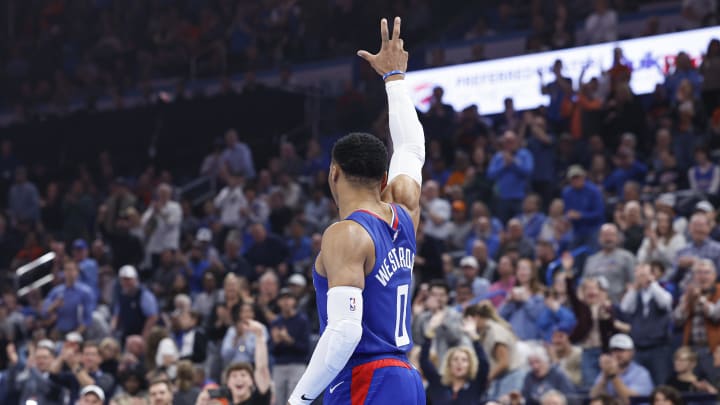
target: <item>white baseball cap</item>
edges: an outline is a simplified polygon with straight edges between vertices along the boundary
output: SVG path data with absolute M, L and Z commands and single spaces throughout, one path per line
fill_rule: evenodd
M 206 228 L 199 228 L 196 233 L 196 237 L 195 237 L 197 241 L 205 242 L 209 242 L 212 241 L 212 233 L 210 229 Z
M 714 209 L 713 205 L 708 201 L 704 200 L 699 202 L 695 205 L 695 210 L 702 211 L 706 213 L 711 213 L 715 210 Z
M 471 267 L 475 269 L 479 269 L 479 264 L 476 258 L 472 256 L 466 256 L 461 259 L 460 263 L 460 267 Z
M 78 343 L 83 343 L 83 338 L 81 334 L 77 332 L 69 332 L 65 337 L 65 341 L 69 342 Z
M 288 279 L 288 284 L 293 285 L 304 287 L 308 284 L 305 278 L 300 274 L 292 274 Z
M 634 350 L 634 345 L 633 341 L 631 337 L 625 334 L 616 334 L 611 337 L 609 344 L 609 349 Z
M 90 385 L 83 387 L 80 393 L 80 397 L 83 397 L 88 394 L 93 394 L 97 396 L 101 401 L 105 401 L 105 395 L 103 391 L 99 386 L 95 385 Z
M 137 271 L 134 266 L 130 265 L 125 265 L 120 268 L 119 273 L 119 277 L 124 278 L 128 278 L 137 279 L 138 275 Z

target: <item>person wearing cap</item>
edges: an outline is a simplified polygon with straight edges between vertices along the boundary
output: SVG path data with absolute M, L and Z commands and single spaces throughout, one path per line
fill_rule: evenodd
M 457 283 L 464 283 L 472 286 L 472 295 L 475 297 L 484 297 L 487 293 L 490 285 L 487 279 L 481 277 L 479 273 L 479 264 L 477 259 L 473 256 L 466 256 L 461 259 L 459 264 L 460 266 L 461 276 Z
M 605 277 L 608 282 L 609 288 L 608 292 L 613 303 L 619 304 L 625 290 L 626 286 L 634 281 L 634 271 L 636 260 L 633 254 L 619 246 L 619 232 L 617 226 L 613 223 L 607 223 L 602 226 L 600 230 L 599 239 L 601 250 L 587 258 L 582 274 L 584 277 L 601 276 Z
M 26 362 L 19 359 L 18 353 L 15 344 L 10 343 L 5 348 L 8 360 L 8 367 L 5 376 L 9 396 L 14 396 L 19 399 L 18 404 L 25 404 L 27 400 L 33 399 L 44 405 L 62 405 L 67 394 L 67 390 L 54 382 L 49 378 L 51 366 L 55 359 L 54 345 L 52 341 L 42 339 L 38 344 L 31 348 Z
M 575 240 L 575 246 L 588 245 L 592 247 L 596 246 L 596 235 L 605 217 L 605 209 L 604 198 L 598 186 L 586 179 L 586 171 L 579 165 L 572 165 L 567 172 L 567 177 L 569 184 L 563 189 L 562 198 L 564 205 L 565 214 L 572 223 Z
M 105 400 L 105 394 L 103 390 L 99 386 L 95 385 L 86 385 L 80 392 L 80 398 L 77 405 L 102 405 Z
M 157 187 L 155 199 L 143 214 L 141 220 L 142 224 L 146 231 L 146 235 L 148 239 L 146 247 L 147 252 L 151 255 L 153 266 L 157 263 L 160 253 L 165 249 L 172 249 L 177 250 L 180 242 L 180 228 L 182 220 L 182 210 L 179 203 L 172 200 L 172 187 L 166 183 L 162 183 Z
M 520 140 L 515 132 L 508 130 L 503 135 L 501 139 L 502 148 L 493 157 L 490 162 L 487 174 L 488 178 L 495 181 L 495 210 L 500 219 L 505 222 L 520 212 L 522 201 L 529 186 L 534 164 L 533 155 L 525 148 L 520 146 Z
M 275 360 L 272 376 L 274 384 L 276 400 L 278 404 L 285 404 L 294 388 L 304 373 L 306 360 L 309 353 L 310 344 L 309 339 L 310 332 L 308 319 L 305 315 L 297 311 L 297 297 L 287 288 L 282 288 L 279 293 L 277 301 L 281 313 L 270 325 L 270 329 L 272 342 L 271 353 Z
M 141 335 L 147 338 L 151 329 L 157 322 L 159 313 L 157 301 L 155 297 L 147 288 L 139 283 L 137 271 L 133 266 L 127 265 L 121 268 L 119 272 L 120 284 L 121 291 L 113 309 L 113 317 L 111 323 L 112 330 L 121 332 L 122 340 L 131 335 Z
M 720 242 L 710 239 L 710 221 L 705 213 L 696 213 L 692 215 L 688 228 L 690 237 L 686 246 L 678 250 L 675 260 L 675 270 L 666 278 L 680 285 L 687 283 L 690 278 L 690 274 L 689 270 L 693 267 L 696 259 L 707 259 L 712 261 L 716 269 L 720 267 Z
M 673 296 L 654 279 L 650 264 L 643 263 L 635 267 L 635 282 L 629 286 L 628 290 L 621 302 L 620 308 L 631 327 L 630 335 L 636 347 L 635 360 L 649 370 L 655 384 L 662 384 L 668 379 L 670 366 L 669 361 L 671 350 L 671 338 L 670 333 Z
M 83 239 L 77 239 L 73 242 L 72 249 L 73 247 L 72 254 L 73 259 L 77 264 L 80 271 L 80 281 L 81 281 L 90 287 L 94 295 L 99 288 L 98 277 L 99 267 L 97 261 L 89 256 L 88 246 L 86 241 Z
M 717 283 L 717 269 L 713 261 L 706 259 L 695 259 L 692 270 L 692 277 L 673 313 L 673 318 L 676 326 L 683 326 L 683 344 L 690 347 L 698 354 L 699 362 L 698 367 L 703 375 L 713 375 L 712 354 L 720 345 L 720 294 L 720 283 Z
M 58 334 L 63 335 L 74 331 L 82 333 L 92 325 L 92 314 L 96 307 L 95 294 L 89 286 L 78 280 L 79 276 L 79 270 L 77 265 L 74 261 L 66 260 L 64 264 L 64 283 L 56 286 L 50 291 L 44 301 L 43 308 L 43 312 L 47 315 L 55 317 L 55 322 L 54 329 Z
M 633 396 L 646 396 L 650 394 L 654 387 L 650 374 L 647 369 L 633 361 L 635 353 L 633 339 L 625 334 L 615 334 L 610 340 L 609 345 L 611 353 L 601 355 L 599 361 L 601 372 L 591 390 L 590 395 L 595 396 L 602 394 L 608 394 L 621 398 L 626 404 Z

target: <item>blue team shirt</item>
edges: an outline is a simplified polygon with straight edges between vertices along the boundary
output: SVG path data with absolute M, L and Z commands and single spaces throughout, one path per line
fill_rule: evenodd
M 363 329 L 362 337 L 351 359 L 377 355 L 404 355 L 412 349 L 411 328 L 411 291 L 412 271 L 416 250 L 415 230 L 410 215 L 399 206 L 392 204 L 393 214 L 392 226 L 372 212 L 361 210 L 354 212 L 345 219 L 357 222 L 367 231 L 374 242 L 375 250 L 375 264 L 373 270 L 365 277 L 365 287 L 362 294 L 364 306 L 362 323 Z M 327 302 L 328 280 L 313 270 L 313 278 L 316 294 L 321 334 L 327 325 Z

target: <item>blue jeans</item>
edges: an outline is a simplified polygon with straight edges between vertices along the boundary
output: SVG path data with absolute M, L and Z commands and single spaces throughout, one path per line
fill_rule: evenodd
M 672 357 L 673 357 L 672 350 L 669 344 L 668 344 L 646 349 L 637 348 L 635 354 L 634 361 L 646 368 L 650 373 L 655 385 L 660 385 L 665 383 L 672 373 L 670 372 L 673 368 Z
M 599 362 L 599 358 L 601 354 L 601 348 L 585 348 L 582 353 L 581 364 L 582 386 L 585 388 L 590 389 L 594 384 L 596 379 L 600 372 Z

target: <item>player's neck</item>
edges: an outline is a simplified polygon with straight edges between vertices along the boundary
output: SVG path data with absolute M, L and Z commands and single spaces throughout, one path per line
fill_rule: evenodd
M 353 212 L 362 209 L 372 211 L 384 216 L 386 208 L 384 208 L 385 204 L 381 200 L 379 190 L 375 190 L 367 188 L 350 187 L 346 185 L 345 187 L 340 186 L 337 195 L 337 203 L 340 218 L 345 218 Z

